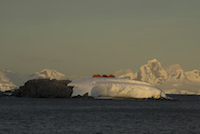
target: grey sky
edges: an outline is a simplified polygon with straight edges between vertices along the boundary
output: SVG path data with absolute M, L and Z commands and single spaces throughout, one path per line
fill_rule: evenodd
M 91 75 L 97 73 L 104 74 L 109 74 L 121 69 L 125 69 L 129 68 L 135 72 L 142 65 L 147 63 L 147 61 L 156 58 L 164 66 L 168 66 L 177 63 L 186 71 L 196 69 L 200 70 L 199 54 L 200 50 L 200 0 L 33 0 L 0 0 L 0 7 L 0 68 L 10 68 L 19 72 L 32 73 L 47 68 L 54 69 L 67 75 Z

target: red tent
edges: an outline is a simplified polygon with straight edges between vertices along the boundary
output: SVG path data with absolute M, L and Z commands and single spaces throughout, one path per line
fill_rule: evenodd
M 107 75 L 103 74 L 105 75 L 100 76 L 103 77 L 107 77 Z
M 111 74 L 112 75 L 107 76 L 110 77 L 115 78 L 115 76 Z
M 98 73 L 97 75 L 93 75 L 92 77 L 101 77 Z

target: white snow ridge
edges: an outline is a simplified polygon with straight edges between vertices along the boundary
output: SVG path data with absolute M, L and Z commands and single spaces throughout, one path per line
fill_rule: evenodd
M 158 88 L 148 83 L 135 80 L 122 79 L 116 78 L 81 78 L 79 79 L 75 79 L 70 83 L 67 85 L 74 86 L 72 96 L 82 95 L 86 93 L 87 93 L 93 97 L 96 98 L 101 96 L 106 97 L 114 97 L 133 98 L 153 98 L 157 99 L 162 98 L 168 98 L 164 92 Z
M 39 72 L 35 72 L 34 75 L 33 73 L 29 79 L 45 78 L 51 79 L 64 80 L 62 79 L 67 80 L 69 79 L 69 78 L 63 74 L 59 72 L 55 71 L 57 70 L 49 69 L 43 69 L 43 70 Z

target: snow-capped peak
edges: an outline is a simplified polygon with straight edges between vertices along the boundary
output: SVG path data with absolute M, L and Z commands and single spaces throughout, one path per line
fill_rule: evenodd
M 152 59 L 154 60 L 150 60 L 149 59 L 148 64 L 154 62 L 158 62 L 158 60 L 156 59 Z
M 162 64 L 155 59 L 149 61 L 148 62 L 146 65 L 144 65 L 139 69 L 137 77 L 138 80 L 144 81 L 154 84 L 161 84 L 168 79 L 168 75 L 167 73 L 161 65 Z
M 147 66 L 149 66 L 151 70 L 162 69 L 161 63 L 159 62 L 155 59 L 148 61 Z
M 70 79 L 65 75 L 63 74 L 56 71 L 57 70 L 49 69 L 43 69 L 42 71 L 36 72 L 32 75 L 31 74 L 32 79 L 35 78 L 44 78 L 55 79 L 59 80 L 64 79 Z

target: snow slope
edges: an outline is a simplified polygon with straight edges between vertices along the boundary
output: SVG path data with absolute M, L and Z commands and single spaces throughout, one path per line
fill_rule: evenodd
M 0 81 L 0 91 L 4 92 L 5 91 L 15 89 L 17 88 L 17 86 L 11 82 Z
M 18 74 L 13 71 L 9 69 L 1 69 L 0 72 L 0 90 L 3 91 L 9 90 L 17 88 L 17 85 L 15 84 L 19 84 L 21 80 L 19 76 L 19 74 Z
M 78 79 L 75 79 L 70 83 L 67 85 L 74 86 L 72 96 L 82 95 L 86 93 L 87 93 L 93 97 L 105 96 L 108 97 L 122 97 L 141 98 L 161 98 L 159 97 L 167 98 L 166 94 L 163 91 L 156 87 L 148 83 L 134 80 L 123 79 L 115 78 L 82 78 Z
M 181 81 L 169 80 L 167 81 L 161 85 L 157 85 L 157 87 L 161 88 L 166 94 L 193 94 L 200 95 L 200 82 L 196 82 L 185 80 Z

